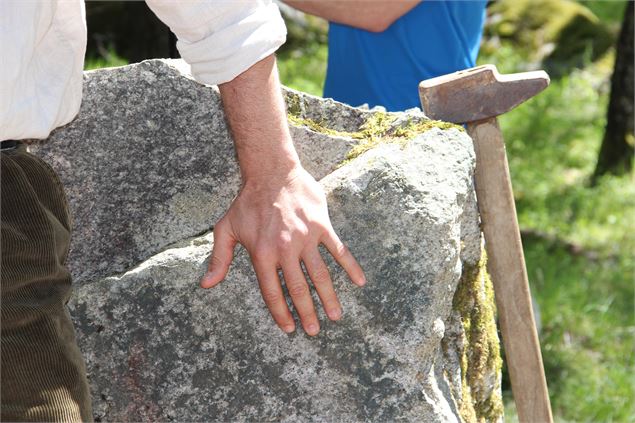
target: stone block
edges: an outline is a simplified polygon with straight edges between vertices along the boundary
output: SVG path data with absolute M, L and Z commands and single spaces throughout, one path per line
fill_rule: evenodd
M 300 330 L 287 336 L 276 327 L 261 297 L 248 255 L 239 248 L 226 281 L 212 290 L 198 288 L 214 239 L 209 231 L 239 189 L 238 169 L 216 89 L 193 82 L 180 61 L 149 61 L 134 65 L 86 73 L 84 100 L 79 117 L 36 149 L 61 174 L 75 219 L 71 263 L 78 284 L 69 305 L 88 368 L 96 421 L 129 421 L 495 421 L 500 419 L 500 354 L 482 254 L 481 233 L 473 183 L 474 155 L 471 140 L 459 126 L 430 121 L 417 112 L 395 114 L 366 111 L 285 89 L 293 138 L 304 165 L 324 187 L 334 228 L 364 267 L 369 283 L 363 288 L 354 287 L 324 250 L 344 312 L 341 322 L 330 322 L 319 309 L 322 330 L 317 337 L 308 337 Z

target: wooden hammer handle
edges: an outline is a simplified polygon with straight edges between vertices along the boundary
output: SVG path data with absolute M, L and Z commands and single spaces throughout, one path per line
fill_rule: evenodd
M 536 330 L 528 281 L 504 143 L 496 118 L 491 118 L 468 124 L 468 131 L 474 142 L 476 157 L 475 181 L 477 197 L 488 256 L 488 268 L 493 284 L 507 363 L 519 420 L 524 423 L 534 423 L 553 422 L 538 337 Z

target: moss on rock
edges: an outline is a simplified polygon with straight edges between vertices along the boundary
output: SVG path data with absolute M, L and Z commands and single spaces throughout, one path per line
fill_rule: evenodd
M 420 134 L 433 128 L 438 128 L 443 130 L 452 129 L 464 131 L 464 127 L 452 123 L 422 118 L 417 119 L 409 118 L 404 121 L 396 114 L 377 112 L 370 115 L 356 132 L 350 132 L 338 131 L 330 128 L 323 122 L 317 122 L 311 119 L 302 117 L 295 112 L 301 112 L 300 99 L 291 97 L 288 108 L 288 121 L 295 126 L 304 126 L 316 132 L 328 135 L 350 138 L 358 140 L 357 144 L 348 152 L 346 160 L 339 165 L 345 164 L 369 150 L 382 143 L 391 143 L 398 144 L 403 147 L 410 140 Z
M 303 108 L 302 105 L 302 101 L 301 96 L 288 90 L 285 94 L 285 102 L 287 106 L 288 114 L 290 119 L 293 117 L 299 117 L 302 113 Z
M 465 266 L 453 301 L 453 309 L 460 315 L 463 339 L 460 358 L 461 378 L 461 387 L 459 409 L 462 420 L 466 422 L 486 422 L 499 421 L 503 415 L 503 405 L 500 390 L 500 380 L 502 363 L 495 319 L 495 305 L 492 285 L 486 270 L 486 256 L 484 250 L 481 259 L 477 264 Z M 464 127 L 454 124 L 405 114 L 376 112 L 370 114 L 356 132 L 341 131 L 330 128 L 326 122 L 318 121 L 305 117 L 303 99 L 298 95 L 287 96 L 288 112 L 288 119 L 291 125 L 306 127 L 318 133 L 356 140 L 357 142 L 350 150 L 341 166 L 382 143 L 392 143 L 404 146 L 411 140 L 420 134 L 434 128 L 445 130 L 454 129 L 464 132 Z
M 503 406 L 500 390 L 500 379 L 502 364 L 502 359 L 500 353 L 500 345 L 495 320 L 495 307 L 493 287 L 486 269 L 486 255 L 484 250 L 481 259 L 478 264 L 464 268 L 458 287 L 453 300 L 453 308 L 460 314 L 465 338 L 463 353 L 461 357 L 461 380 L 462 392 L 460 406 L 460 413 L 463 420 L 467 422 L 490 422 L 500 420 L 503 415 Z
M 316 132 L 332 136 L 349 137 L 353 135 L 347 132 L 339 131 L 329 128 L 322 123 L 319 123 L 311 119 L 307 118 L 303 118 L 293 114 L 289 112 L 288 116 L 288 120 L 292 125 L 300 127 L 304 126 Z

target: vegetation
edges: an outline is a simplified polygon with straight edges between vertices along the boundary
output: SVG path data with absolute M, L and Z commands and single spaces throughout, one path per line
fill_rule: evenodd
M 278 54 L 279 69 L 281 81 L 292 88 L 311 94 L 318 96 L 322 95 L 326 70 L 328 50 L 327 45 L 322 43 L 316 43 L 306 46 L 302 46 L 290 49 L 286 49 Z
M 635 212 L 635 190 L 632 175 L 605 176 L 593 187 L 590 183 L 605 128 L 610 70 L 610 56 L 602 62 L 594 63 L 552 82 L 551 87 L 541 95 L 501 119 L 501 127 L 505 135 L 516 198 L 532 292 L 539 306 L 542 321 L 541 342 L 554 413 L 560 420 L 583 421 L 631 421 L 635 416 L 633 405 L 633 343 L 635 332 L 635 320 L 633 316 L 635 236 L 632 231 Z
M 453 299 L 453 309 L 459 311 L 464 332 L 466 337 L 465 348 L 461 356 L 462 400 L 459 412 L 465 422 L 475 422 L 482 423 L 496 421 L 503 414 L 503 403 L 499 393 L 500 385 L 496 384 L 491 387 L 485 386 L 485 375 L 493 374 L 500 375 L 502 364 L 500 344 L 494 319 L 495 311 L 493 286 L 486 269 L 487 258 L 484 251 L 480 260 L 476 265 L 464 267 L 458 287 Z
M 348 153 L 344 164 L 382 143 L 399 144 L 402 148 L 417 135 L 434 128 L 438 128 L 443 130 L 454 129 L 464 132 L 464 127 L 446 122 L 434 120 L 424 120 L 416 121 L 410 120 L 401 123 L 397 122 L 395 117 L 383 112 L 377 112 L 372 115 L 362 124 L 357 132 L 346 132 L 334 130 L 327 127 L 325 122 L 318 123 L 311 119 L 301 117 L 292 113 L 288 113 L 288 119 L 291 124 L 298 126 L 306 126 L 314 131 L 335 136 L 354 138 L 358 142 Z
M 113 67 L 122 66 L 128 64 L 128 60 L 117 55 L 113 47 L 105 51 L 100 55 L 91 55 L 86 58 L 84 66 L 85 70 L 90 70 L 102 68 L 107 67 Z

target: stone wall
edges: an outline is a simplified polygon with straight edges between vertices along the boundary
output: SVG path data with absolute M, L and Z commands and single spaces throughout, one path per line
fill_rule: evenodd
M 227 279 L 211 291 L 197 288 L 214 240 L 210 231 L 239 188 L 239 174 L 216 88 L 194 82 L 181 61 L 154 61 L 86 73 L 83 105 L 77 120 L 54 133 L 46 144 L 33 148 L 62 175 L 75 220 L 70 264 L 77 285 L 69 305 L 88 366 L 96 421 L 395 421 L 497 421 L 503 416 L 500 400 L 500 355 L 494 321 L 491 288 L 486 277 L 473 183 L 474 157 L 471 141 L 459 126 L 429 121 L 419 113 L 377 114 L 285 89 L 293 138 L 305 167 L 319 180 L 327 195 L 333 225 L 365 269 L 369 284 L 361 289 L 352 286 L 344 272 L 329 260 L 335 285 L 345 313 L 340 322 L 329 322 L 320 310 L 322 332 L 312 339 L 300 331 L 287 336 L 276 327 L 262 301 L 247 253 L 239 249 Z

